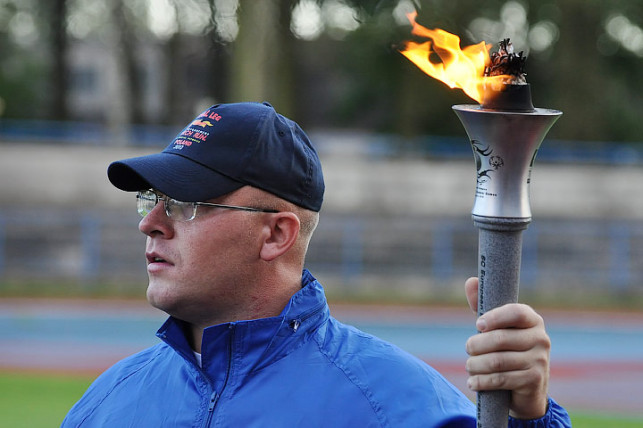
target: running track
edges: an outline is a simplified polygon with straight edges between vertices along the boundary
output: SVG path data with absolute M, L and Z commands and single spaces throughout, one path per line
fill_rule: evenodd
M 164 314 L 139 301 L 34 300 L 21 299 L 0 299 L 0 371 L 29 371 L 97 374 L 121 358 L 156 343 L 155 332 L 165 318 Z M 550 393 L 569 410 L 628 415 L 643 417 L 643 399 L 639 393 L 643 382 L 643 313 L 571 312 L 543 312 L 552 341 L 552 353 Z M 465 308 L 435 308 L 371 306 L 330 305 L 335 317 L 388 340 L 430 363 L 462 390 L 467 393 L 464 344 L 468 336 L 475 333 L 472 314 Z

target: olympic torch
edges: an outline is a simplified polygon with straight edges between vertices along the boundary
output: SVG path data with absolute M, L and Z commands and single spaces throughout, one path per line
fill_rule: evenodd
M 474 224 L 479 230 L 478 263 L 479 290 L 478 295 L 478 316 L 505 303 L 517 303 L 522 249 L 522 233 L 532 221 L 529 199 L 529 187 L 531 171 L 539 147 L 550 128 L 561 115 L 560 111 L 533 107 L 530 88 L 525 79 L 523 54 L 515 54 L 508 39 L 501 41 L 499 51 L 490 57 L 485 42 L 459 50 L 459 37 L 441 30 L 429 30 L 415 23 L 414 15 L 410 15 L 414 34 L 430 38 L 432 43 L 417 44 L 411 41 L 401 52 L 428 74 L 443 81 L 452 87 L 458 87 L 481 104 L 473 105 L 456 105 L 452 107 L 465 128 L 473 151 L 476 168 L 476 185 L 472 216 Z M 510 391 L 499 390 L 479 392 L 477 398 L 477 419 L 479 428 L 507 428 L 510 399 Z M 438 54 L 443 60 L 442 64 L 429 61 L 430 54 Z M 473 77 L 463 77 L 463 68 L 469 67 Z

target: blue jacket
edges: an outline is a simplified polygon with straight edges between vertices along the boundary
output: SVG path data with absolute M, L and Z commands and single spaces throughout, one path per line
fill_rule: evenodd
M 62 423 L 62 427 L 245 427 L 475 427 L 475 407 L 465 396 L 427 364 L 392 345 L 331 318 L 322 287 L 307 270 L 303 272 L 303 286 L 278 317 L 216 325 L 205 330 L 202 345 L 202 368 L 198 364 L 183 332 L 182 322 L 170 317 L 157 333 L 163 342 L 119 362 L 102 374 L 74 406 Z M 566 427 L 571 425 L 565 411 L 550 400 L 550 410 L 544 418 L 534 421 L 510 421 L 510 427 Z

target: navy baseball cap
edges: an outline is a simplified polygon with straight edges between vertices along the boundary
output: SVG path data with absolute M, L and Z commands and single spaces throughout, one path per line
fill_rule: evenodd
M 115 187 L 125 191 L 137 191 L 153 188 L 175 199 L 188 202 L 198 202 L 216 198 L 248 185 L 259 188 L 304 208 L 319 212 L 323 201 L 324 183 L 320 160 L 307 135 L 295 122 L 277 113 L 269 103 L 244 102 L 240 103 L 214 105 L 199 115 L 160 153 L 121 160 L 111 163 L 108 168 L 108 178 Z

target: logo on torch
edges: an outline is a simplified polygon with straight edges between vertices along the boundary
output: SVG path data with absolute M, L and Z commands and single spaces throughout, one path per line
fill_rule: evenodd
M 471 145 L 473 149 L 477 172 L 477 182 L 480 184 L 488 182 L 491 178 L 489 173 L 497 170 L 504 165 L 504 161 L 502 157 L 498 156 L 490 156 L 493 152 L 489 145 L 484 146 L 479 140 L 471 140 Z M 487 166 L 491 168 L 483 169 L 483 164 Z

